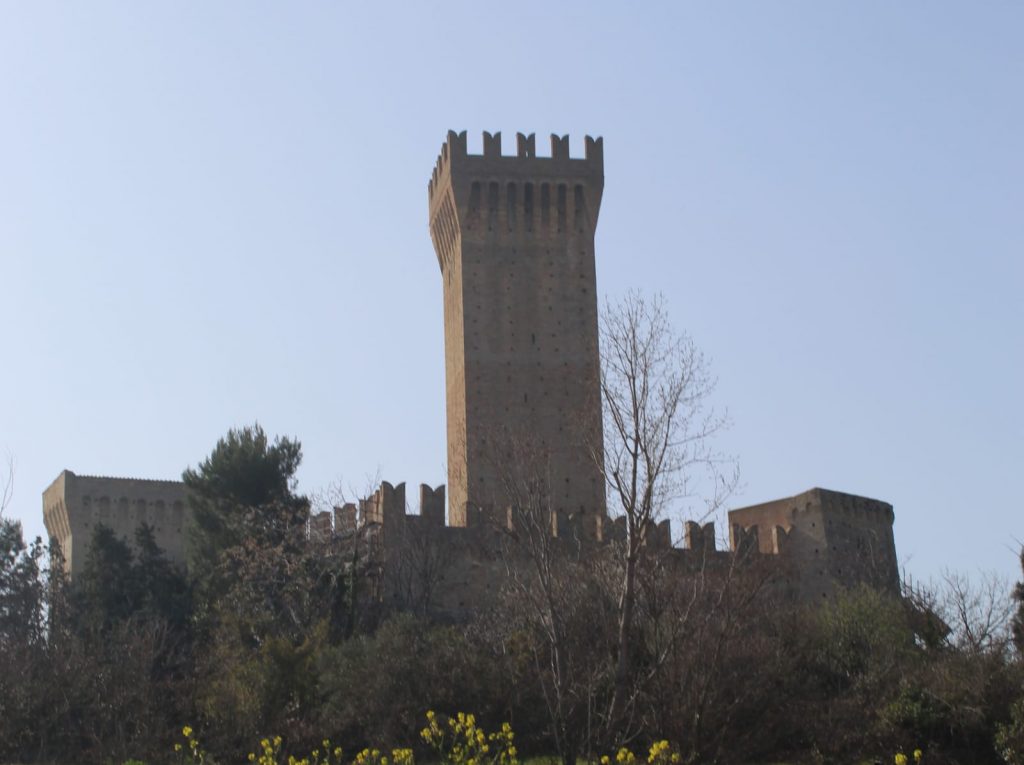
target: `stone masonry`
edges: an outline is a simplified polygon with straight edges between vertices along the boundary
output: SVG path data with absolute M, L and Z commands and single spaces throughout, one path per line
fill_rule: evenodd
M 185 486 L 182 482 L 111 477 L 79 476 L 65 469 L 43 493 L 44 522 L 49 536 L 60 544 L 65 560 L 65 570 L 72 578 L 83 569 L 95 526 L 102 524 L 111 528 L 115 534 L 133 545 L 137 528 L 144 523 L 152 527 L 155 540 L 170 560 L 183 565 L 185 530 L 190 515 Z
M 833 599 L 841 589 L 866 585 L 898 597 L 900 588 L 892 529 L 892 505 L 872 499 L 815 487 L 795 496 L 730 511 L 728 548 L 719 550 L 714 523 L 686 522 L 682 543 L 675 545 L 668 520 L 661 521 L 649 537 L 648 546 L 672 570 L 684 575 L 694 571 L 724 572 L 737 561 L 757 565 L 772 578 L 771 594 L 804 604 Z M 437 490 L 421 485 L 419 514 L 409 511 L 404 484 L 384 483 L 361 502 L 352 525 L 340 525 L 336 510 L 334 536 L 338 541 L 360 535 L 373 541 L 374 556 L 381 564 L 377 596 L 385 603 L 410 601 L 409 593 L 431 582 L 431 611 L 459 621 L 496 596 L 505 581 L 510 559 L 515 561 L 515 547 L 501 544 L 514 529 L 509 515 L 468 526 L 446 526 Z M 552 527 L 556 542 L 573 554 L 618 541 L 626 533 L 618 518 L 603 527 L 603 538 L 597 541 L 579 533 L 579 527 L 562 516 Z M 331 514 L 321 513 L 313 521 L 329 528 Z
M 733 510 L 729 512 L 730 542 L 733 550 L 749 545 L 762 553 L 778 555 L 789 562 L 788 583 L 800 599 L 806 601 L 833 596 L 837 587 L 864 584 L 895 594 L 899 593 L 900 581 L 893 534 L 894 513 L 891 504 L 872 499 L 814 487 L 796 496 Z
M 551 136 L 551 157 L 537 157 L 534 136 L 518 134 L 516 156 L 502 156 L 500 133 L 484 133 L 483 156 L 467 154 L 466 133 L 449 132 L 428 187 L 430 230 L 441 271 L 444 297 L 449 515 L 450 525 L 465 526 L 472 522 L 472 508 L 500 508 L 510 501 L 505 483 L 518 468 L 506 459 L 505 441 L 526 432 L 537 450 L 544 450 L 546 476 L 554 509 L 581 519 L 591 529 L 605 513 L 604 481 L 599 470 L 602 442 L 594 236 L 603 188 L 603 140 L 586 137 L 586 157 L 570 158 L 568 137 Z

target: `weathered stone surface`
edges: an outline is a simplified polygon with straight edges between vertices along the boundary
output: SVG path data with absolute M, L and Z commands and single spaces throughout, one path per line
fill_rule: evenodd
M 517 135 L 517 156 L 501 156 L 501 134 L 484 134 L 484 155 L 467 154 L 465 133 L 448 133 L 428 188 L 430 229 L 442 274 L 446 361 L 449 521 L 455 527 L 472 523 L 467 506 L 502 507 L 510 500 L 498 472 L 511 466 L 496 465 L 502 434 L 510 429 L 527 430 L 536 447 L 545 451 L 553 511 L 575 517 L 592 534 L 600 523 L 587 519 L 605 515 L 604 483 L 598 467 L 602 446 L 594 237 L 603 189 L 603 147 L 601 139 L 586 138 L 586 158 L 570 159 L 567 137 L 552 136 L 552 157 L 537 157 L 534 136 Z
M 96 524 L 106 525 L 133 546 L 137 529 L 143 522 L 153 528 L 155 541 L 172 561 L 184 565 L 184 533 L 190 514 L 185 485 L 181 482 L 130 478 L 79 476 L 65 469 L 43 493 L 44 522 L 49 536 L 60 544 L 65 560 L 65 570 L 72 578 L 83 568 Z
M 890 504 L 874 499 L 817 488 L 813 488 L 796 496 L 733 510 L 729 513 L 730 527 L 734 531 L 733 546 L 737 545 L 737 538 L 756 530 L 758 548 L 762 554 L 775 554 L 790 561 L 791 586 L 804 601 L 832 597 L 837 587 L 864 583 L 895 594 L 899 593 L 899 574 L 893 534 L 893 509 Z

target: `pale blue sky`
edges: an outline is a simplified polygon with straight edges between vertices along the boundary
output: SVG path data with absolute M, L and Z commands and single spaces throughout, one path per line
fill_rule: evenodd
M 915 577 L 927 578 L 944 566 L 1019 574 L 1014 549 L 1024 533 L 1020 480 L 1024 449 L 1024 5 L 1018 3 L 866 2 L 626 3 L 50 2 L 0 2 L 0 447 L 18 461 L 12 515 L 42 534 L 40 492 L 61 471 L 172 479 L 205 456 L 226 428 L 258 420 L 271 432 L 297 436 L 305 446 L 300 488 L 309 492 L 338 479 L 359 488 L 376 471 L 393 482 L 445 481 L 441 279 L 426 227 L 426 182 L 447 129 L 467 129 L 477 151 L 482 130 L 502 130 L 510 152 L 515 131 L 569 133 L 575 157 L 587 132 L 605 139 L 606 187 L 597 239 L 598 291 L 613 297 L 630 288 L 664 292 L 674 319 L 713 357 L 720 384 L 716 399 L 736 423 L 720 444 L 739 458 L 746 487 L 734 506 L 788 496 L 816 485 L 885 499 L 895 505 L 897 552 Z

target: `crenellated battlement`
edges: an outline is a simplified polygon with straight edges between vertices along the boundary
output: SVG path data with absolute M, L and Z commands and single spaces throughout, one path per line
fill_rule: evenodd
M 550 134 L 550 154 L 545 157 L 536 153 L 536 134 L 516 133 L 516 154 L 508 155 L 502 154 L 502 137 L 500 132 L 483 132 L 483 152 L 479 154 L 468 154 L 466 132 L 449 131 L 440 152 L 428 184 L 428 199 L 433 209 L 435 193 L 440 191 L 453 172 L 464 171 L 503 175 L 508 173 L 534 175 L 545 177 L 603 176 L 603 137 L 584 136 L 584 157 L 571 158 L 569 135 Z M 534 160 L 527 163 L 522 160 Z
M 668 519 L 648 526 L 643 547 L 657 554 L 667 554 L 674 565 L 690 568 L 708 565 L 725 566 L 737 557 L 744 562 L 757 562 L 777 568 L 779 585 L 794 597 L 811 600 L 832 596 L 838 588 L 864 583 L 895 592 L 895 549 L 892 537 L 892 507 L 887 503 L 864 497 L 816 488 L 795 496 L 729 512 L 729 541 L 726 550 L 718 550 L 714 523 L 685 522 L 682 546 L 676 546 Z M 626 539 L 625 517 L 600 518 L 596 533 L 588 536 L 580 533 L 579 518 L 562 513 L 552 515 L 552 536 L 589 540 L 599 546 L 620 543 Z
M 441 151 L 428 184 L 429 229 L 443 273 L 449 268 L 465 236 L 491 241 L 511 235 L 542 239 L 577 235 L 594 236 L 603 188 L 603 139 L 585 136 L 583 158 L 571 158 L 568 136 L 552 135 L 550 156 L 537 156 L 535 135 L 517 134 L 515 155 L 502 154 L 501 133 L 483 133 L 483 154 L 468 154 L 466 146 L 466 134 L 450 131 Z
M 684 528 L 684 549 L 693 550 L 698 550 L 706 552 L 715 552 L 716 546 L 715 526 L 714 522 L 710 522 L 703 525 L 692 521 L 686 521 Z
M 748 555 L 756 553 L 760 551 L 759 537 L 760 539 L 759 526 L 755 526 L 745 527 L 740 524 L 730 524 L 730 543 L 732 550 L 742 555 Z

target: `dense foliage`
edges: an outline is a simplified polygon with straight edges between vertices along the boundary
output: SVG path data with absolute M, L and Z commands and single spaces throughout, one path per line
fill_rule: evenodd
M 474 710 L 474 725 L 496 732 L 513 725 L 520 755 L 567 753 L 597 762 L 608 752 L 654 748 L 672 761 L 734 762 L 868 759 L 922 748 L 930 761 L 1024 763 L 1024 674 L 1018 650 L 1020 593 L 974 587 L 963 578 L 897 600 L 867 589 L 849 591 L 817 608 L 798 607 L 780 598 L 770 570 L 737 558 L 728 570 L 682 572 L 666 568 L 654 553 L 644 555 L 636 577 L 636 606 L 627 629 L 633 658 L 624 707 L 606 715 L 616 688 L 620 559 L 612 554 L 575 555 L 543 546 L 519 556 L 527 567 L 470 619 L 452 624 L 418 596 L 381 603 L 372 557 L 357 532 L 345 545 L 310 538 L 305 529 L 309 503 L 293 491 L 302 448 L 289 439 L 269 440 L 258 427 L 232 431 L 186 479 L 194 493 L 197 522 L 188 577 L 165 559 L 145 526 L 131 543 L 97 527 L 88 561 L 72 587 L 41 541 L 25 543 L 19 524 L 0 518 L 0 761 L 102 763 L 133 758 L 168 762 L 185 724 L 201 741 L 207 761 L 242 762 L 255 742 L 268 737 L 275 756 L 323 750 L 325 738 L 354 753 L 375 745 L 411 751 L 430 761 L 436 740 L 421 735 L 426 710 L 458 721 L 457 710 Z

